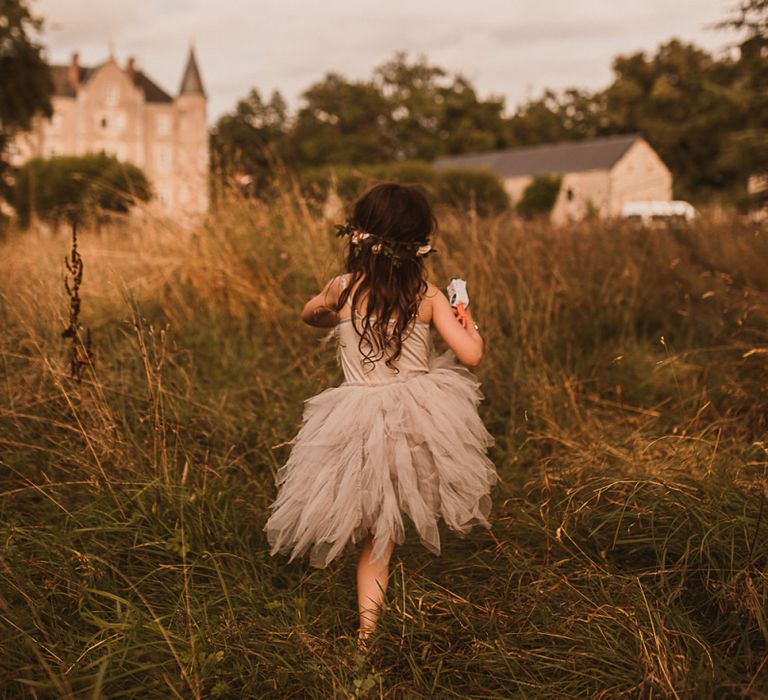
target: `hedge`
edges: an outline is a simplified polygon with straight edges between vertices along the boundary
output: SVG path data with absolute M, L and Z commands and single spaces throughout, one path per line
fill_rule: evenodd
M 74 215 L 80 218 L 98 217 L 105 212 L 125 212 L 138 201 L 148 201 L 152 194 L 150 184 L 143 172 L 133 164 L 122 162 L 102 152 L 76 156 L 57 156 L 49 159 L 35 158 L 28 161 L 20 169 L 16 175 L 11 198 L 11 202 L 23 226 L 28 226 L 33 213 L 41 219 L 55 224 L 65 217 Z
M 311 199 L 322 200 L 334 184 L 337 193 L 343 200 L 350 201 L 368 186 L 382 180 L 415 183 L 423 186 L 434 202 L 468 210 L 473 208 L 479 215 L 489 215 L 499 213 L 509 208 L 509 199 L 499 179 L 489 171 L 464 169 L 437 169 L 424 161 L 404 161 L 376 165 L 354 166 L 345 165 L 327 166 L 303 170 L 300 176 L 300 182 L 303 194 Z

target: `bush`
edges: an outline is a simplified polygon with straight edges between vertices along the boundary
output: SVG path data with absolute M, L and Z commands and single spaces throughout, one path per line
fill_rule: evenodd
M 494 214 L 502 212 L 509 208 L 509 198 L 498 178 L 490 172 L 482 170 L 456 169 L 447 169 L 441 172 L 441 180 L 442 200 L 459 208 L 468 209 L 474 209 L 481 216 Z
M 498 178 L 488 171 L 457 169 L 438 170 L 423 161 L 404 161 L 355 167 L 347 165 L 321 167 L 303 170 L 300 180 L 302 192 L 311 199 L 322 199 L 334 183 L 338 195 L 345 200 L 351 200 L 367 187 L 381 180 L 415 183 L 424 187 L 435 202 L 466 210 L 473 209 L 482 215 L 499 213 L 509 208 L 509 199 Z
M 23 226 L 28 226 L 33 213 L 41 219 L 57 224 L 66 216 L 74 215 L 82 219 L 100 215 L 104 212 L 125 212 L 139 200 L 146 201 L 151 198 L 151 187 L 144 173 L 133 164 L 121 162 L 114 157 L 103 153 L 78 156 L 59 156 L 48 159 L 38 158 L 31 159 L 18 172 L 12 193 L 12 203 Z
M 525 218 L 530 219 L 538 215 L 549 214 L 555 203 L 560 190 L 562 180 L 560 176 L 544 176 L 536 176 L 526 187 L 520 200 L 516 206 L 517 212 Z

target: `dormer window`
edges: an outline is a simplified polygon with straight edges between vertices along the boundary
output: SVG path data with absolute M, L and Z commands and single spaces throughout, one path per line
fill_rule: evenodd
M 109 84 L 104 89 L 104 100 L 107 106 L 116 106 L 119 100 L 119 91 L 117 86 Z

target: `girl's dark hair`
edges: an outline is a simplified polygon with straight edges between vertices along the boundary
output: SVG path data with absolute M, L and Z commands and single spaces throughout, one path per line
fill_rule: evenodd
M 350 275 L 349 283 L 340 295 L 337 310 L 343 307 L 353 290 L 351 321 L 360 338 L 358 347 L 366 363 L 373 367 L 374 362 L 384 358 L 386 366 L 397 371 L 394 363 L 401 354 L 403 335 L 408 327 L 415 322 L 420 302 L 427 290 L 424 259 L 414 253 L 414 244 L 426 245 L 430 236 L 437 228 L 436 220 L 425 194 L 418 186 L 384 182 L 369 188 L 354 202 L 349 222 L 361 232 L 368 232 L 387 243 L 389 250 L 397 256 L 387 255 L 368 239 L 355 245 L 350 241 L 347 251 L 345 269 Z M 360 326 L 355 316 L 363 297 L 366 301 L 365 313 L 360 313 Z

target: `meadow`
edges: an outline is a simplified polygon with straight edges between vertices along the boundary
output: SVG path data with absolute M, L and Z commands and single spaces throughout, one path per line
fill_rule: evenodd
M 356 652 L 355 550 L 323 571 L 270 554 L 262 531 L 277 469 L 301 420 L 302 400 L 341 380 L 331 347 L 298 319 L 304 301 L 340 268 L 340 250 L 331 225 L 289 188 L 270 205 L 231 196 L 203 223 L 189 230 L 156 217 L 133 218 L 79 234 L 84 267 L 81 321 L 92 334 L 94 361 L 79 383 L 70 378 L 65 330 L 69 311 L 63 280 L 69 237 L 10 231 L 0 245 L 0 537 L 0 698 L 766 698 L 768 686 L 768 234 L 738 217 L 651 229 L 592 220 L 560 229 L 504 215 L 488 218 L 442 209 L 436 255 L 429 257 L 430 279 L 442 287 L 453 273 L 466 277 L 488 354 L 476 371 L 483 384 L 482 416 L 496 439 L 492 454 L 502 480 L 494 494 L 494 526 L 462 538 L 444 532 L 442 556 L 432 556 L 412 537 L 395 551 L 386 611 L 367 654 Z

